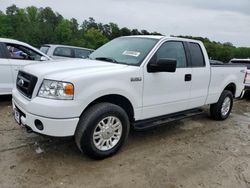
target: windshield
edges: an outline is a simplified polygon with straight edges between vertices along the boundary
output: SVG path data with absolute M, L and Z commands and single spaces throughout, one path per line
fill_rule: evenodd
M 155 45 L 158 41 L 157 39 L 133 37 L 122 37 L 113 40 L 104 45 L 92 53 L 89 57 L 90 59 L 94 59 L 112 62 L 122 64 L 135 65 L 139 66 L 150 51 Z

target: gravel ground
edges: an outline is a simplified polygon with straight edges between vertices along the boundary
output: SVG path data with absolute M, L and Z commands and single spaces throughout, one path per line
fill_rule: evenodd
M 208 115 L 203 115 L 169 124 L 149 131 L 141 132 L 131 131 L 127 144 L 122 149 L 119 153 L 112 157 L 101 161 L 94 161 L 79 152 L 74 143 L 73 139 L 58 139 L 40 136 L 33 133 L 29 134 L 15 123 L 12 114 L 11 101 L 11 97 L 0 97 L 0 182 L 0 187 L 99 187 L 153 187 L 180 188 L 184 187 L 193 188 L 201 187 L 250 188 L 250 99 L 236 101 L 230 118 L 222 122 L 211 120 Z

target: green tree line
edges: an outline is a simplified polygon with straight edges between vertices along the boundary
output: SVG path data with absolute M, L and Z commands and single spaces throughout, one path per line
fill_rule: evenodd
M 49 7 L 43 8 L 39 8 L 32 6 L 25 8 L 20 8 L 15 5 L 7 7 L 5 12 L 0 11 L 0 37 L 11 38 L 26 42 L 34 46 L 39 47 L 43 44 L 64 44 L 96 49 L 110 40 L 120 36 L 137 35 L 161 35 L 161 33 L 155 32 L 150 32 L 146 30 L 130 29 L 126 27 L 121 28 L 115 23 L 110 23 L 106 24 L 102 23 L 97 23 L 94 18 L 91 17 L 79 23 L 75 18 L 69 19 L 64 18 L 61 14 L 55 12 Z M 222 43 L 211 41 L 207 38 L 187 36 L 179 36 L 182 37 L 196 39 L 203 41 L 208 51 L 209 57 L 212 59 L 220 60 L 226 62 L 233 58 L 246 58 L 250 57 L 250 48 L 237 48 L 230 43 Z

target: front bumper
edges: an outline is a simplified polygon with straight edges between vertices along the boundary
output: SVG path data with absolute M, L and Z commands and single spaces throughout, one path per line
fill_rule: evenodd
M 13 96 L 12 102 L 13 108 L 14 109 L 18 109 L 19 113 L 20 111 L 20 116 L 21 124 L 25 126 L 30 128 L 34 132 L 45 135 L 57 137 L 62 137 L 73 136 L 75 132 L 79 119 L 80 118 L 65 118 L 61 119 L 57 118 L 50 118 L 33 114 L 28 112 L 25 108 L 26 104 L 22 103 L 22 100 L 18 100 L 18 96 Z M 36 120 L 42 122 L 43 128 L 42 130 L 39 130 L 35 123 Z

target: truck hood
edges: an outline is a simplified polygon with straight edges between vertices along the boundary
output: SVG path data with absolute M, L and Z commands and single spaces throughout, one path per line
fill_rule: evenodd
M 80 75 L 85 75 L 90 73 L 103 71 L 107 71 L 124 68 L 128 66 L 129 65 L 124 65 L 113 63 L 106 62 L 102 61 L 93 60 L 85 59 L 68 59 L 70 60 L 58 61 L 54 61 L 46 62 L 35 64 L 30 64 L 24 67 L 23 71 L 36 76 L 39 78 L 47 78 L 51 79 L 62 80 L 66 78 L 70 78 L 71 76 Z

